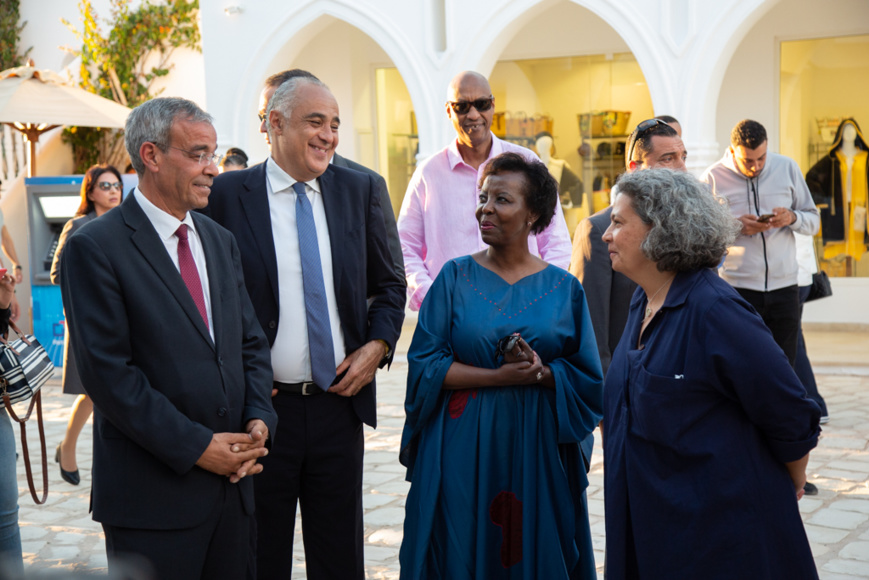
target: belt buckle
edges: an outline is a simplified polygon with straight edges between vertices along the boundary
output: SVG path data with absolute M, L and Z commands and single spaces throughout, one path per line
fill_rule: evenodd
M 319 388 L 312 382 L 302 382 L 302 396 L 306 396 L 315 394 L 314 388 L 315 389 Z

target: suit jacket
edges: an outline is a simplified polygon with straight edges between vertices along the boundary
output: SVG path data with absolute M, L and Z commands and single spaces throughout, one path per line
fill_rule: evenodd
M 67 241 L 61 268 L 61 286 L 73 350 L 82 378 L 95 405 L 92 506 L 94 519 L 113 526 L 148 529 L 178 529 L 192 527 L 204 521 L 223 492 L 226 478 L 194 466 L 216 432 L 241 432 L 247 420 L 262 419 L 273 435 L 278 420 L 270 402 L 272 379 L 268 347 L 243 284 L 239 250 L 231 234 L 201 214 L 192 214 L 206 257 L 215 341 L 153 226 L 132 194 L 118 207 L 86 225 Z M 236 486 L 247 514 L 254 513 L 252 478 L 243 478 Z
M 319 178 L 331 241 L 334 288 L 346 348 L 345 357 L 373 339 L 385 340 L 393 354 L 404 317 L 406 285 L 404 278 L 395 271 L 387 242 L 376 181 L 369 175 L 332 165 Z M 266 177 L 266 162 L 247 169 L 222 174 L 215 179 L 205 212 L 235 235 L 242 255 L 245 282 L 270 346 L 274 343 L 279 322 L 279 299 L 277 261 L 271 226 Z M 375 382 L 373 381 L 353 397 L 354 408 L 359 418 L 368 425 L 376 426 Z M 367 300 L 369 296 L 374 297 L 369 307 Z
M 345 158 L 336 153 L 332 157 L 332 164 L 368 174 L 375 180 L 379 194 L 379 199 L 385 225 L 388 244 L 394 268 L 400 277 L 405 278 L 404 261 L 393 208 L 385 179 L 378 173 L 360 164 Z
M 60 268 L 62 252 L 68 238 L 82 226 L 96 218 L 96 212 L 92 211 L 85 215 L 73 218 L 66 223 L 60 235 L 50 271 L 51 282 L 56 285 L 60 284 L 61 277 Z M 67 330 L 64 334 L 63 367 L 62 385 L 64 394 L 86 394 L 77 370 L 74 357 L 69 345 L 69 334 Z
M 619 342 L 627 322 L 631 299 L 637 285 L 623 274 L 613 271 L 606 243 L 602 241 L 602 236 L 609 226 L 612 207 L 608 207 L 581 221 L 574 234 L 570 271 L 579 279 L 585 291 L 595 334 L 604 375 L 606 375 L 614 351 Z

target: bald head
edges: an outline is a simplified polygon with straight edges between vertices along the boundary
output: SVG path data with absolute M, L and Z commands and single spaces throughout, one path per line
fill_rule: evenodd
M 468 88 L 475 87 L 486 93 L 487 96 L 491 94 L 491 90 L 487 78 L 480 74 L 474 71 L 463 71 L 455 76 L 450 83 L 447 92 L 447 101 L 455 101 L 460 100 L 456 97 L 461 94 L 463 88 Z

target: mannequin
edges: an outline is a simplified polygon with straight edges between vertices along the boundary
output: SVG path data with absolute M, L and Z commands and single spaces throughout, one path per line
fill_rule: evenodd
M 547 132 L 541 132 L 536 136 L 535 145 L 536 150 L 541 160 L 548 168 L 550 173 L 559 184 L 559 190 L 563 207 L 578 207 L 582 204 L 584 189 L 582 181 L 572 170 L 567 162 L 553 157 L 555 149 L 553 136 Z
M 824 260 L 844 256 L 849 260 L 848 270 L 853 271 L 851 260 L 860 260 L 865 252 L 869 238 L 867 234 L 867 208 L 869 198 L 869 149 L 855 120 L 850 118 L 841 122 L 830 152 L 819 160 L 806 175 L 806 181 L 821 214 L 821 232 L 824 243 Z

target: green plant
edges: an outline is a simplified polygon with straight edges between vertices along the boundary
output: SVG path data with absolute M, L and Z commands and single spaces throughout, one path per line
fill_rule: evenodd
M 22 54 L 18 53 L 21 30 L 26 26 L 26 21 L 19 25 L 20 15 L 20 0 L 3 0 L 0 4 L 0 71 L 25 64 L 25 59 L 33 47 L 29 48 Z
M 171 58 L 175 50 L 182 47 L 200 51 L 200 33 L 198 25 L 198 0 L 168 0 L 164 1 L 144 0 L 136 9 L 131 9 L 129 0 L 111 0 L 112 7 L 109 33 L 105 36 L 101 33 L 97 14 L 90 0 L 80 0 L 82 30 L 78 30 L 68 22 L 64 22 L 82 43 L 81 49 L 70 51 L 81 57 L 80 86 L 84 89 L 132 108 L 157 95 L 151 90 L 155 80 L 168 74 L 172 67 Z M 72 145 L 76 171 L 82 173 L 95 163 L 106 162 L 122 166 L 126 161 L 126 154 L 123 148 L 122 131 L 96 128 L 70 127 L 64 131 L 63 140 Z

